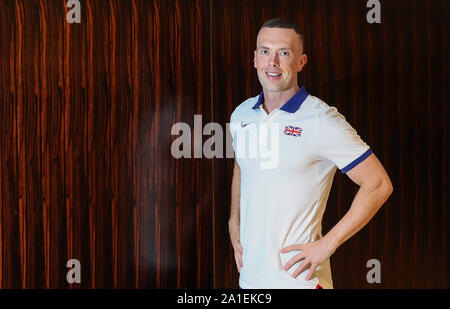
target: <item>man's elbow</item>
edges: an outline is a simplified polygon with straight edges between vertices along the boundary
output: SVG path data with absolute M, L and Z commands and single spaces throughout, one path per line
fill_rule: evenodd
M 365 188 L 365 189 L 378 195 L 381 200 L 383 200 L 383 202 L 380 206 L 387 200 L 392 193 L 393 191 L 393 186 L 391 181 L 388 175 L 383 175 L 381 176 L 368 178 L 366 182 L 363 182 L 361 186 Z
M 379 189 L 381 193 L 384 197 L 384 201 L 386 201 L 393 192 L 393 186 L 391 181 L 389 177 L 386 174 L 386 177 L 384 177 L 380 185 Z

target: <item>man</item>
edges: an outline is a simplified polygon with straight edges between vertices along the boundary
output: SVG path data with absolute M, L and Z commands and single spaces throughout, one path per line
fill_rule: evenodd
M 329 258 L 340 245 L 365 226 L 392 193 L 392 184 L 384 168 L 372 151 L 335 107 L 331 107 L 316 97 L 309 95 L 304 87 L 299 88 L 297 76 L 307 62 L 302 34 L 296 25 L 284 19 L 272 19 L 262 26 L 257 37 L 257 47 L 254 53 L 254 66 L 263 89 L 260 95 L 249 99 L 239 105 L 233 112 L 230 119 L 230 128 L 236 157 L 232 183 L 231 212 L 229 222 L 229 230 L 237 267 L 240 273 L 239 284 L 240 288 L 333 288 Z M 321 222 L 331 187 L 336 167 L 360 187 L 347 213 L 325 236 L 321 235 Z M 259 143 L 276 145 L 279 158 L 277 164 L 269 168 L 261 168 L 262 158 L 239 155 L 247 146 L 255 141 Z M 277 135 L 261 134 L 263 126 L 277 128 Z M 251 130 L 258 133 L 257 137 L 247 134 Z M 267 135 L 274 139 L 267 142 Z

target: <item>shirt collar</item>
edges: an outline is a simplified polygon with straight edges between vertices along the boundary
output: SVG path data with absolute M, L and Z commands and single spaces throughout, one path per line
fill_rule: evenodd
M 296 93 L 296 94 L 287 101 L 280 109 L 290 113 L 294 113 L 299 109 L 301 105 L 309 95 L 304 86 L 302 86 Z M 251 108 L 256 110 L 256 109 L 260 107 L 264 100 L 264 95 L 262 90 L 257 101 L 257 103 Z

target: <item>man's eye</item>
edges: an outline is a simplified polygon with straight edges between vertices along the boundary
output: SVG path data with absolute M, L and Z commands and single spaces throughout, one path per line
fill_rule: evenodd
M 286 51 L 284 51 L 280 53 L 282 56 L 286 56 L 290 54 Z
M 266 55 L 268 54 L 268 51 L 266 50 L 261 50 L 261 54 Z

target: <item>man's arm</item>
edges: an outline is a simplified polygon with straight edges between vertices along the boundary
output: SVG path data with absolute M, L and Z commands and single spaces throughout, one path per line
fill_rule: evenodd
M 295 278 L 306 269 L 308 265 L 311 265 L 310 270 L 306 279 L 308 280 L 312 279 L 316 267 L 328 259 L 335 251 L 339 246 L 365 226 L 386 201 L 393 191 L 393 187 L 388 175 L 381 163 L 376 156 L 372 154 L 362 162 L 346 173 L 352 181 L 359 185 L 360 187 L 353 201 L 349 210 L 341 220 L 322 238 L 317 241 L 306 244 L 291 245 L 282 249 L 283 253 L 294 250 L 301 250 L 301 253 L 291 258 L 285 266 L 285 270 L 287 270 L 300 260 L 304 260 L 293 274 Z
M 346 214 L 326 235 L 330 242 L 331 248 L 336 249 L 343 243 L 364 227 L 376 213 L 386 201 L 393 191 L 393 186 L 387 173 L 381 163 L 376 156 L 373 154 L 357 166 L 347 172 L 347 176 L 360 187 L 355 197 L 349 210 Z
M 228 224 L 229 228 L 230 237 L 234 251 L 235 259 L 238 271 L 239 273 L 242 266 L 242 261 L 243 249 L 240 242 L 240 187 L 241 179 L 240 168 L 236 161 L 235 162 L 232 181 L 231 192 L 231 209 L 230 216 Z

